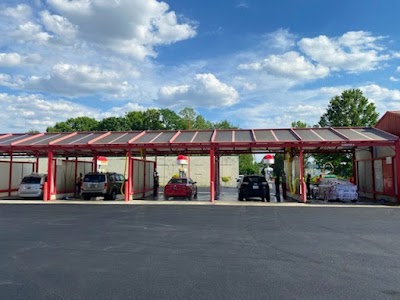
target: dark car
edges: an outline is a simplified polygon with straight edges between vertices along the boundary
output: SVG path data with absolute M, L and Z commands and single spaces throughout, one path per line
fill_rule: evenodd
M 105 200 L 116 200 L 118 194 L 123 193 L 123 189 L 125 180 L 124 176 L 121 174 L 111 172 L 103 173 L 94 172 L 90 172 L 85 175 L 83 180 L 82 187 L 82 196 L 85 200 L 89 200 L 93 197 L 104 197 Z
M 171 197 L 184 197 L 189 199 L 190 201 L 192 198 L 197 198 L 197 187 L 196 182 L 195 182 L 190 178 L 178 177 L 180 178 L 173 178 L 165 185 L 164 190 L 164 199 L 167 200 Z
M 238 200 L 241 201 L 245 200 L 249 200 L 249 198 L 261 198 L 262 201 L 270 201 L 270 195 L 269 186 L 267 181 L 265 177 L 260 175 L 245 175 L 241 180 L 239 184 L 238 193 Z

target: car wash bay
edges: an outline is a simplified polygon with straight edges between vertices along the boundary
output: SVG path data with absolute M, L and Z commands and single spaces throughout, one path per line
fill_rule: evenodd
M 93 132 L 18 134 L 0 134 L 0 154 L 3 158 L 0 165 L 0 172 L 3 179 L 0 186 L 0 192 L 13 196 L 20 181 L 17 174 L 28 173 L 38 170 L 39 158 L 46 157 L 48 180 L 44 190 L 44 200 L 54 200 L 74 189 L 77 174 L 96 170 L 98 157 L 126 157 L 127 176 L 125 200 L 137 199 L 152 194 L 154 182 L 153 177 L 157 162 L 148 160 L 147 157 L 190 155 L 209 155 L 210 201 L 214 201 L 220 193 L 220 156 L 250 153 L 254 154 L 273 153 L 285 153 L 285 171 L 288 176 L 288 186 L 295 186 L 292 190 L 302 201 L 306 202 L 304 175 L 304 153 L 347 153 L 353 155 L 354 165 L 354 177 L 359 186 L 365 185 L 362 178 L 366 172 L 375 180 L 375 167 L 367 169 L 362 161 L 371 160 L 375 166 L 375 160 L 391 161 L 392 172 L 385 171 L 381 175 L 389 178 L 382 178 L 383 182 L 391 181 L 393 190 L 377 191 L 374 186 L 364 192 L 370 192 L 373 197 L 378 193 L 393 197 L 399 202 L 400 178 L 400 148 L 398 136 L 389 133 L 376 128 L 290 128 L 286 129 L 254 129 L 214 130 L 164 131 Z M 383 157 L 375 157 L 377 152 L 370 149 L 387 149 L 382 152 Z M 20 161 L 27 157 L 35 158 L 36 162 Z M 358 162 L 356 153 L 364 153 Z

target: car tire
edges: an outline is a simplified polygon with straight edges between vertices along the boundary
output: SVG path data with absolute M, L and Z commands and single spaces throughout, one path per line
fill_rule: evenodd
M 326 191 L 324 194 L 324 202 L 329 202 L 328 196 Z
M 85 200 L 90 200 L 91 198 L 91 196 L 84 195 L 83 198 Z
M 115 190 L 113 190 L 110 195 L 110 200 L 114 200 L 114 202 L 117 198 L 117 191 Z
M 243 201 L 244 199 L 242 194 L 240 193 L 239 192 L 238 199 L 239 201 Z

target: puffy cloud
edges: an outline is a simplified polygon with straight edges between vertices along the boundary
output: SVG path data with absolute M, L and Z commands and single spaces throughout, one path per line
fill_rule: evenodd
M 93 0 L 81 0 L 77 1 L 61 0 L 49 0 L 48 4 L 63 17 L 63 26 L 58 24 L 60 28 L 68 24 L 69 28 L 78 28 L 79 37 L 89 42 L 104 46 L 116 52 L 128 55 L 141 60 L 147 56 L 155 56 L 154 46 L 174 43 L 183 40 L 194 37 L 196 33 L 194 25 L 189 23 L 180 23 L 174 11 L 169 11 L 169 7 L 166 3 L 153 0 L 123 0 L 115 1 Z
M 41 61 L 41 59 L 40 55 L 34 54 L 29 55 L 25 56 L 21 56 L 20 54 L 16 53 L 0 53 L 0 67 L 13 67 L 25 64 L 34 63 Z
M 220 81 L 212 74 L 208 73 L 208 74 L 196 74 L 191 85 L 169 86 L 165 86 L 160 89 L 158 95 L 158 101 L 166 104 L 177 105 L 191 105 L 196 107 L 200 106 L 207 107 L 218 107 L 231 106 L 237 103 L 239 98 L 238 92 L 232 87 L 225 84 Z
M 132 91 L 133 87 L 123 79 L 121 75 L 115 71 L 107 70 L 102 70 L 98 67 L 94 67 L 85 65 L 56 64 L 49 75 L 43 77 L 33 76 L 24 82 L 25 87 L 33 90 L 48 91 L 72 97 L 90 94 L 99 94 L 104 93 L 122 97 Z
M 396 69 L 397 72 L 400 72 L 400 67 L 399 65 Z
M 40 12 L 41 19 L 43 24 L 47 30 L 52 32 L 61 37 L 66 38 L 74 38 L 77 32 L 77 26 L 76 26 L 72 24 L 65 18 L 61 16 L 57 15 L 51 14 L 47 11 L 44 11 Z
M 261 71 L 265 71 L 269 74 L 292 79 L 301 80 L 309 80 L 326 77 L 329 73 L 329 68 L 319 65 L 314 65 L 303 56 L 296 52 L 292 51 L 286 53 L 282 55 L 271 55 L 262 61 L 248 64 L 243 64 L 239 65 L 239 69 Z
M 28 22 L 18 26 L 18 29 L 13 32 L 12 36 L 16 38 L 20 41 L 23 42 L 32 41 L 36 42 L 40 44 L 46 43 L 52 37 L 46 32 L 42 31 L 42 27 L 39 25 L 32 22 Z
M 39 95 L 18 96 L 2 93 L 0 96 L 0 102 L 2 105 L 2 110 L 0 113 L 0 126 L 3 132 L 24 132 L 33 129 L 41 131 L 44 131 L 46 127 L 54 125 L 57 122 L 64 121 L 70 117 L 87 116 L 92 117 L 96 116 L 96 109 L 86 107 L 69 101 L 61 100 L 45 100 Z
M 245 8 L 245 9 L 249 8 L 249 7 L 248 3 L 244 1 L 241 1 L 237 3 L 235 7 L 238 8 Z
M 12 19 L 21 21 L 25 20 L 25 21 L 29 19 L 31 17 L 32 13 L 31 9 L 28 5 L 22 4 L 20 4 L 15 7 L 8 7 L 1 11 L 0 12 L 0 16 L 1 14 L 3 15 L 12 18 Z
M 395 110 L 400 110 L 400 90 L 393 90 L 380 86 L 376 84 L 369 84 L 371 85 L 361 86 L 360 88 L 364 94 L 370 101 L 374 102 L 377 108 L 381 115 L 386 111 Z
M 358 31 L 356 32 L 348 32 L 337 38 L 332 38 L 322 35 L 315 38 L 304 38 L 299 41 L 298 44 L 301 50 L 308 56 L 318 63 L 336 70 L 343 70 L 351 72 L 359 72 L 371 70 L 378 68 L 378 64 L 382 61 L 390 59 L 390 55 L 384 54 L 379 54 L 382 49 L 376 42 L 383 37 L 373 37 L 370 33 L 362 31 Z
M 267 38 L 266 44 L 271 47 L 274 48 L 282 50 L 287 50 L 290 48 L 295 46 L 295 35 L 291 33 L 288 29 L 280 29 L 276 31 L 266 35 L 266 40 Z
M 395 82 L 399 81 L 399 79 L 393 76 L 392 75 L 389 79 L 390 81 Z

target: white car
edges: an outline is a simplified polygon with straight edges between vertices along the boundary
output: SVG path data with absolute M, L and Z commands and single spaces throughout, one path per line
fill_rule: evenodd
M 354 184 L 348 181 L 336 178 L 323 178 L 318 184 L 314 185 L 312 192 L 314 199 L 322 199 L 326 201 L 330 201 L 334 200 L 341 201 L 347 201 L 356 202 L 358 198 L 357 186 Z
M 237 184 L 237 188 L 239 188 L 241 183 L 242 178 L 243 180 L 244 175 L 238 175 L 238 177 L 236 179 Z
M 45 174 L 41 174 L 33 173 L 30 175 L 26 176 L 23 178 L 18 190 L 18 196 L 19 196 L 23 198 L 42 198 L 43 196 L 43 188 L 44 184 L 47 180 L 47 175 Z

